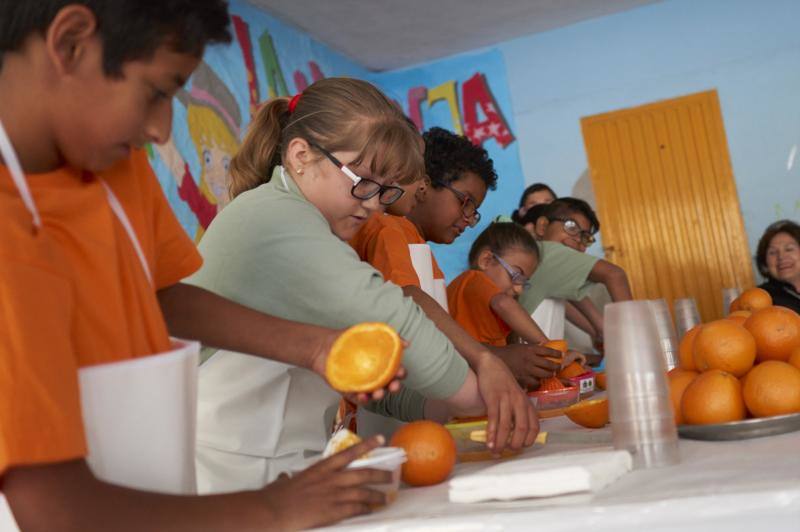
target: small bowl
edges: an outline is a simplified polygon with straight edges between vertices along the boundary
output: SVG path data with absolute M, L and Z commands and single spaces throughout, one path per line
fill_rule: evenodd
M 580 398 L 579 386 L 570 386 L 562 389 L 539 391 L 533 391 L 528 393 L 529 400 L 537 410 L 540 418 L 548 418 L 563 415 L 566 408 L 578 402 Z
M 358 469 L 369 468 L 388 471 L 392 472 L 392 478 L 390 483 L 370 485 L 371 488 L 386 494 L 386 504 L 390 504 L 396 500 L 400 484 L 402 464 L 407 461 L 405 450 L 399 447 L 380 447 L 371 451 L 367 457 L 356 460 L 352 462 L 348 465 L 348 469 Z

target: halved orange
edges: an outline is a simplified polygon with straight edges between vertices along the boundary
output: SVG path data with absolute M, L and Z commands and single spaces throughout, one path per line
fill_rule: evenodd
M 395 375 L 401 363 L 403 350 L 401 338 L 389 324 L 375 322 L 358 324 L 344 331 L 333 344 L 326 363 L 325 375 L 330 385 L 338 391 L 346 393 L 369 392 L 379 389 L 387 385 Z
M 587 369 L 583 367 L 580 363 L 576 362 L 572 362 L 558 373 L 558 377 L 568 379 L 576 377 L 583 374 L 587 372 Z
M 609 421 L 609 410 L 607 397 L 601 399 L 585 400 L 568 407 L 565 411 L 566 416 L 575 423 L 584 427 L 591 428 L 600 428 L 606 425 Z
M 552 340 L 545 343 L 544 346 L 545 347 L 559 351 L 563 354 L 568 350 L 568 344 L 566 340 L 560 339 Z

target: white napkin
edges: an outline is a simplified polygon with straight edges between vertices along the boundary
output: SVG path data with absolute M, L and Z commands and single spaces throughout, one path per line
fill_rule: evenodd
M 511 500 L 520 498 L 545 497 L 588 491 L 597 491 L 616 480 L 632 469 L 632 459 L 628 450 L 567 453 L 511 461 L 499 464 L 472 474 L 452 479 L 449 484 L 449 498 L 451 502 L 462 503 L 469 503 L 493 500 Z

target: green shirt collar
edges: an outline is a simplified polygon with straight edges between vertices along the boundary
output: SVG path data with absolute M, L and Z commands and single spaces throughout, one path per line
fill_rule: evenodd
M 307 200 L 292 176 L 284 170 L 283 166 L 277 165 L 273 170 L 271 181 L 277 190 L 301 198 L 306 201 Z

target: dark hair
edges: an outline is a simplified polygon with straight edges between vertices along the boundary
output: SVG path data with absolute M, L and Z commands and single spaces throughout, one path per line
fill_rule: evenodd
M 586 201 L 577 198 L 569 197 L 564 197 L 558 199 L 547 205 L 542 215 L 551 220 L 558 218 L 565 218 L 577 214 L 581 214 L 585 216 L 590 223 L 589 231 L 593 234 L 600 230 L 600 223 L 594 211 Z
M 474 145 L 466 136 L 460 136 L 439 127 L 434 127 L 424 133 L 423 137 L 425 142 L 425 160 L 426 172 L 434 188 L 441 188 L 444 184 L 448 184 L 459 179 L 463 173 L 468 171 L 476 173 L 484 182 L 489 190 L 496 189 L 497 176 L 492 160 L 484 148 Z
M 526 188 L 520 198 L 518 207 L 522 207 L 525 203 L 528 196 L 536 192 L 545 191 L 551 194 L 554 199 L 557 199 L 558 197 L 554 191 L 547 185 L 543 183 L 534 183 Z
M 800 225 L 792 220 L 784 219 L 773 223 L 767 227 L 758 244 L 756 256 L 756 261 L 757 267 L 762 276 L 766 278 L 771 279 L 766 263 L 766 259 L 767 251 L 772 240 L 778 233 L 785 233 L 791 236 L 800 246 Z
M 472 245 L 468 257 L 470 267 L 476 267 L 478 257 L 484 249 L 488 249 L 493 253 L 500 255 L 511 249 L 519 249 L 533 253 L 538 259 L 539 255 L 539 249 L 535 240 L 527 231 L 515 223 L 503 222 L 493 222 L 478 236 Z
M 85 6 L 93 12 L 97 21 L 97 32 L 103 47 L 103 66 L 106 76 L 119 77 L 124 63 L 134 60 L 150 59 L 161 44 L 169 44 L 175 51 L 200 57 L 207 43 L 230 43 L 228 8 L 226 0 L 0 0 L 0 69 L 4 53 L 18 50 L 32 33 L 44 34 L 60 10 L 69 5 L 76 4 Z
M 549 204 L 539 204 L 532 207 L 521 217 L 517 216 L 512 218 L 515 222 L 522 226 L 524 226 L 530 223 L 535 225 L 537 221 L 540 217 L 545 216 Z

